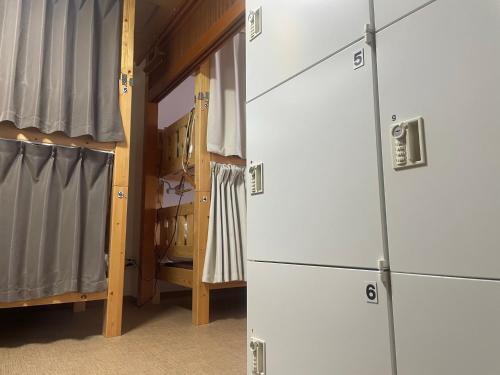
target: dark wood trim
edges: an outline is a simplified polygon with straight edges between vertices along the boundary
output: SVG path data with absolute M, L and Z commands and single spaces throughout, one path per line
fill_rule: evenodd
M 224 14 L 203 33 L 200 36 L 194 43 L 187 48 L 187 52 L 178 59 L 166 62 L 173 64 L 164 74 L 160 75 L 158 79 L 150 82 L 149 91 L 149 100 L 153 102 L 158 102 L 170 92 L 187 77 L 195 71 L 197 67 L 224 42 L 229 37 L 235 33 L 244 26 L 245 5 L 244 0 L 237 0 Z M 158 69 L 160 70 L 164 69 L 164 65 Z

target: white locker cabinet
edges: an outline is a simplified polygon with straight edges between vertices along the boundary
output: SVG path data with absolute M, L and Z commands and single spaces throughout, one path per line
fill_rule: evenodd
M 323 375 L 337 374 L 348 375 L 392 375 L 387 300 L 386 289 L 379 279 L 378 271 L 356 270 L 257 262 L 248 262 L 248 339 L 255 337 L 265 341 L 265 375 L 302 375 L 306 374 Z M 367 282 L 377 282 L 378 304 L 368 303 L 365 292 Z M 248 374 L 252 374 L 252 353 L 248 344 Z
M 399 375 L 496 375 L 500 374 L 500 357 L 499 353 L 500 343 L 500 281 L 402 274 L 392 273 L 393 304 L 397 367 Z
M 439 0 L 377 33 L 377 51 L 383 157 L 389 248 L 392 270 L 401 272 L 484 278 L 500 278 L 500 159 L 497 142 L 500 136 L 500 2 L 496 0 L 469 1 Z M 390 130 L 395 116 L 397 122 L 418 117 L 423 117 L 427 166 L 394 171 L 392 164 Z
M 375 25 L 377 31 L 404 17 L 437 0 L 373 0 L 374 7 Z
M 247 160 L 254 162 L 263 162 L 263 194 L 249 196 L 248 209 L 248 259 L 268 261 L 367 268 L 377 268 L 377 260 L 383 256 L 383 249 L 379 181 L 378 176 L 372 71 L 370 47 L 363 42 L 359 42 L 248 104 L 247 109 Z M 353 70 L 353 56 L 364 48 L 365 66 Z
M 293 0 L 246 0 L 247 21 L 246 69 L 247 75 L 247 100 L 251 100 L 258 95 L 289 78 L 322 59 L 364 36 L 364 24 L 370 23 L 369 0 Z M 262 21 L 262 33 L 253 40 L 249 42 L 250 30 L 249 14 L 261 7 Z

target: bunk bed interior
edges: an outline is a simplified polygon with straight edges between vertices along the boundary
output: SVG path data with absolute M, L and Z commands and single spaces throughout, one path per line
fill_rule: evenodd
M 5 308 L 74 303 L 76 312 L 84 309 L 84 301 L 105 300 L 103 335 L 109 337 L 121 335 L 128 191 L 134 44 L 135 0 L 107 0 L 102 2 L 84 2 L 78 5 L 75 1 L 1 2 L 0 19 L 2 25 L 0 63 L 0 144 L 1 247 L 0 308 Z
M 31 172 L 34 187 L 42 169 L 67 157 L 57 177 L 76 178 L 75 167 L 96 160 L 106 181 L 90 186 L 103 194 L 88 204 L 99 208 L 99 255 L 75 267 L 79 280 L 70 280 L 67 288 L 48 288 L 42 293 L 34 283 L 32 290 L 15 292 L 5 289 L 5 298 L 0 298 L 0 308 L 72 303 L 76 312 L 84 310 L 86 301 L 104 300 L 103 334 L 108 337 L 121 335 L 126 246 L 141 247 L 138 257 L 138 304 L 151 299 L 156 278 L 192 288 L 193 324 L 204 324 L 209 322 L 209 298 L 211 289 L 245 286 L 244 275 L 237 276 L 242 280 L 210 283 L 203 281 L 210 212 L 212 163 L 245 165 L 244 158 L 216 154 L 207 150 L 207 129 L 210 82 L 210 56 L 243 27 L 244 21 L 244 0 L 171 0 L 163 2 L 143 0 L 110 0 L 94 2 L 60 1 L 34 2 L 10 1 L 0 5 L 0 15 L 5 31 L 1 36 L 0 71 L 0 128 L 2 169 L 0 179 L 4 179 L 13 165 L 5 155 L 21 155 L 24 170 Z M 195 105 L 192 113 L 186 113 L 177 126 L 176 141 L 167 129 L 162 135 L 163 155 L 158 152 L 158 102 L 185 78 L 195 72 Z M 158 180 L 165 177 L 193 189 L 193 201 L 176 209 L 157 209 Z M 141 63 L 145 64 L 145 91 L 138 94 L 145 98 L 145 119 L 143 125 L 144 140 L 134 135 L 137 130 L 132 128 L 132 94 L 134 90 L 134 74 Z M 177 264 L 157 262 L 154 243 L 157 216 L 162 223 L 159 242 L 168 258 L 183 260 Z M 128 244 L 127 231 L 135 233 L 137 224 L 129 219 L 134 215 L 143 218 L 139 244 Z M 54 196 L 49 194 L 45 202 L 37 192 L 31 195 L 32 203 L 42 207 L 52 204 Z M 137 152 L 143 153 L 143 180 L 135 178 Z M 136 195 L 142 194 L 142 213 L 128 211 L 129 203 L 136 200 Z M 182 142 L 191 121 L 193 128 L 190 136 L 192 146 L 184 150 Z M 39 263 L 29 266 L 44 278 L 41 272 L 44 258 L 38 248 Z M 60 226 L 61 235 L 53 243 L 71 232 L 81 239 L 83 235 Z M 43 246 L 52 248 L 43 235 L 29 240 L 34 245 L 39 237 Z M 98 217 L 92 213 L 88 218 L 76 212 L 76 216 L 90 223 Z M 17 271 L 26 272 L 26 263 L 22 264 L 13 258 Z M 94 278 L 96 287 L 84 287 L 86 277 Z M 60 223 L 73 214 L 67 212 L 59 216 Z M 41 209 L 39 217 L 49 223 L 48 216 Z M 179 157 L 187 149 L 190 156 L 184 161 Z M 0 281 L 9 285 L 8 271 Z M 92 267 L 95 274 L 82 272 L 85 267 Z M 29 210 L 21 211 L 14 207 L 18 214 L 26 216 Z M 36 154 L 34 163 L 28 157 L 32 151 Z M 11 59 L 12 55 L 20 59 L 21 66 Z M 32 33 L 21 37 L 10 33 Z M 81 201 L 91 196 L 83 192 Z M 162 172 L 157 168 L 163 157 Z M 11 232 L 2 234 L 4 242 Z M 136 186 L 144 182 L 142 192 Z M 8 185 L 0 181 L 2 190 Z M 15 26 L 27 21 L 22 28 Z M 42 27 L 50 28 L 48 35 Z M 23 7 L 34 7 L 32 12 Z M 4 213 L 3 220 L 11 219 Z M 30 22 L 37 27 L 28 27 Z
M 213 118 L 212 123 L 224 124 L 223 134 L 232 134 L 231 144 L 239 144 L 236 151 L 230 146 L 227 153 L 238 153 L 243 156 L 241 144 L 244 144 L 244 121 L 238 121 L 238 132 L 234 131 L 236 114 L 235 103 L 245 99 L 241 95 L 245 90 L 238 90 L 239 96 L 235 96 L 235 90 L 226 86 L 211 105 L 210 96 L 217 96 L 213 86 L 210 90 L 210 81 L 217 83 L 209 63 L 215 64 L 216 58 L 226 47 L 224 46 L 202 64 L 195 74 L 194 90 L 190 96 L 193 106 L 191 110 L 173 123 L 159 130 L 158 137 L 160 146 L 159 179 L 161 187 L 159 191 L 159 205 L 155 229 L 156 268 L 155 277 L 159 280 L 202 292 L 193 293 L 193 306 L 206 305 L 204 315 L 200 316 L 193 309 L 193 323 L 198 324 L 209 323 L 209 312 L 210 290 L 216 289 L 245 287 L 244 254 L 245 245 L 241 235 L 244 218 L 235 216 L 230 222 L 238 221 L 230 233 L 228 228 L 217 228 L 210 222 L 222 222 L 221 218 L 210 220 L 221 212 L 213 207 L 214 182 L 213 173 L 217 166 L 236 166 L 240 171 L 239 182 L 243 190 L 237 198 L 242 210 L 241 216 L 245 216 L 244 168 L 246 160 L 236 155 L 221 155 L 222 146 L 215 149 L 220 153 L 209 152 L 208 136 L 214 138 L 213 144 L 221 144 L 217 140 L 217 135 L 209 131 L 209 117 Z M 211 240 L 210 230 L 226 237 L 232 245 L 230 249 L 221 249 L 207 252 L 207 242 L 217 243 L 215 234 Z M 227 270 L 233 268 L 233 273 L 228 272 L 225 279 L 219 270 L 224 262 Z M 215 114 L 222 108 L 229 108 L 229 114 Z M 163 207 L 163 201 L 171 202 L 169 207 Z M 183 197 L 189 194 L 191 199 L 187 203 Z M 225 186 L 231 186 L 232 182 L 224 181 Z M 156 284 L 155 294 L 160 290 Z M 218 103 L 226 98 L 226 103 Z M 215 272 L 220 277 L 212 277 Z M 228 42 L 232 45 L 232 37 Z M 240 75 L 245 69 L 240 69 Z M 200 91 L 202 87 L 207 91 Z

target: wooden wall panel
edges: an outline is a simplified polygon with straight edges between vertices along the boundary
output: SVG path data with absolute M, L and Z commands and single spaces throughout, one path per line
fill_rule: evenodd
M 190 9 L 183 14 L 183 19 L 177 22 L 177 26 L 170 31 L 158 44 L 159 49 L 165 54 L 165 63 L 150 74 L 149 99 L 153 101 L 158 101 L 168 93 L 199 66 L 204 59 L 216 50 L 227 37 L 233 34 L 244 25 L 244 15 L 245 7 L 244 0 L 199 0 L 192 3 Z

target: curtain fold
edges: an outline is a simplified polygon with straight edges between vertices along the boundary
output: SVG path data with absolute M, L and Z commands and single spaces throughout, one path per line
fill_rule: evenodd
M 216 283 L 241 280 L 246 281 L 246 201 L 245 168 L 233 165 L 220 164 L 211 162 L 211 177 L 212 183 L 210 212 L 208 234 L 203 275 L 203 281 L 209 283 Z
M 71 292 L 88 293 L 107 290 L 105 256 L 107 222 L 113 158 L 113 154 L 85 149 L 73 148 L 0 139 L 0 302 L 7 302 L 34 299 Z
M 98 141 L 121 141 L 124 136 L 119 107 L 119 93 L 118 83 L 120 71 L 121 0 L 0 0 L 0 121 L 9 121 L 19 128 L 34 127 L 45 133 L 60 131 L 71 137 L 89 135 Z
M 208 151 L 226 156 L 236 155 L 242 158 L 246 158 L 245 90 L 245 32 L 239 32 L 220 49 L 212 55 L 210 62 L 210 85 L 207 130 L 207 147 Z

